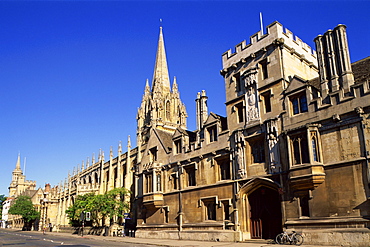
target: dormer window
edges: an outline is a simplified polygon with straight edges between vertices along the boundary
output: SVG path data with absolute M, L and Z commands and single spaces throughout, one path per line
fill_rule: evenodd
M 290 97 L 291 107 L 292 105 L 292 111 L 293 115 L 296 115 L 304 112 L 308 112 L 308 108 L 306 94 L 304 93 L 303 93 Z
M 217 131 L 217 126 L 215 125 L 213 126 L 212 126 L 208 128 L 207 129 L 208 134 L 209 138 L 209 142 L 212 143 L 210 142 L 214 142 L 218 140 Z
M 152 162 L 157 161 L 157 147 L 152 147 L 154 148 L 151 148 L 149 152 L 150 152 L 150 161 Z
M 179 140 L 175 140 L 174 143 L 174 148 L 175 154 L 179 154 L 182 153 L 182 143 L 181 139 L 177 139 Z

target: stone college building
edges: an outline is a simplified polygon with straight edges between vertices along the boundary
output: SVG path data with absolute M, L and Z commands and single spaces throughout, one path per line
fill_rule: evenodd
M 205 91 L 199 92 L 195 98 L 197 130 L 188 130 L 186 126 L 187 111 L 180 98 L 179 87 L 175 79 L 170 83 L 162 27 L 160 31 L 152 84 L 147 81 L 137 116 L 137 147 L 132 148 L 128 139 L 127 152 L 122 152 L 122 144 L 118 148 L 118 156 L 114 157 L 112 149 L 107 160 L 101 150 L 97 161 L 88 161 L 80 166 L 62 183 L 57 187 L 57 214 L 49 220 L 61 229 L 69 224 L 64 211 L 78 195 L 90 192 L 103 193 L 117 187 L 125 187 L 132 190 L 130 227 L 135 231 L 135 237 L 229 241 L 238 241 L 273 238 L 284 229 L 301 232 L 307 244 L 367 246 L 370 241 L 370 173 L 369 162 L 370 140 L 370 56 L 351 64 L 345 25 L 340 25 L 315 38 L 316 51 L 276 21 L 268 26 L 265 35 L 260 31 L 250 37 L 249 43 L 244 41 L 222 55 L 223 66 L 220 73 L 224 79 L 226 99 L 226 117 L 210 111 L 207 106 L 208 98 Z

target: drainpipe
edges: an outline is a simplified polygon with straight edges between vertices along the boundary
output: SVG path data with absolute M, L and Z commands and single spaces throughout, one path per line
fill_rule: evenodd
M 182 202 L 182 192 L 181 194 L 182 186 L 181 182 L 182 166 L 181 168 L 180 163 L 177 164 L 178 168 L 178 174 L 179 192 L 179 211 L 178 213 L 179 221 L 178 225 L 179 223 L 178 234 L 180 240 L 181 238 L 180 232 L 183 230 L 183 219 Z

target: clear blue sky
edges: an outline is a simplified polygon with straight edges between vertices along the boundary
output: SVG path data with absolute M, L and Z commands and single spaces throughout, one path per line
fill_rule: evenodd
M 276 20 L 314 48 L 313 38 L 340 24 L 346 24 L 352 63 L 370 55 L 370 1 L 170 1 L 0 1 L 0 10 L 0 194 L 8 195 L 8 188 L 19 151 L 23 161 L 26 156 L 26 179 L 37 181 L 37 187 L 49 183 L 56 185 L 67 176 L 69 170 L 85 161 L 95 153 L 96 158 L 100 148 L 104 150 L 107 158 L 111 145 L 116 156 L 118 143 L 122 140 L 125 151 L 127 135 L 131 135 L 133 146 L 136 142 L 136 113 L 141 101 L 146 79 L 152 79 L 159 29 L 159 19 L 163 18 L 163 27 L 170 77 L 177 77 L 181 97 L 188 110 L 188 129 L 195 130 L 195 98 L 198 91 L 207 90 L 209 110 L 225 116 L 224 100 L 224 82 L 220 74 L 221 54 L 260 30 L 259 13 L 263 13 L 264 27 Z

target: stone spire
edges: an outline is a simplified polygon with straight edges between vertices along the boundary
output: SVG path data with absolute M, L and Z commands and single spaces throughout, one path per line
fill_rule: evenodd
M 15 170 L 14 171 L 16 171 L 17 170 L 18 172 L 18 170 L 21 171 L 21 163 L 20 158 L 21 160 L 20 156 L 20 152 L 18 155 L 18 156 Z
M 161 91 L 164 89 L 169 91 L 170 89 L 169 73 L 168 70 L 166 55 L 163 36 L 162 27 L 160 27 L 160 31 L 158 45 L 155 64 L 152 86 L 153 93 L 154 92 L 158 90 Z
M 187 117 L 185 105 L 181 101 L 179 96 L 178 85 L 175 78 L 172 90 L 171 90 L 164 43 L 163 36 L 162 27 L 160 27 L 160 31 L 153 77 L 152 88 L 150 89 L 148 80 L 146 83 L 144 93 L 141 104 L 138 110 L 137 119 L 137 145 L 139 146 L 146 143 L 149 139 L 150 132 L 149 128 L 155 128 L 170 132 L 174 132 L 177 127 L 184 129 L 186 129 L 186 117 Z

